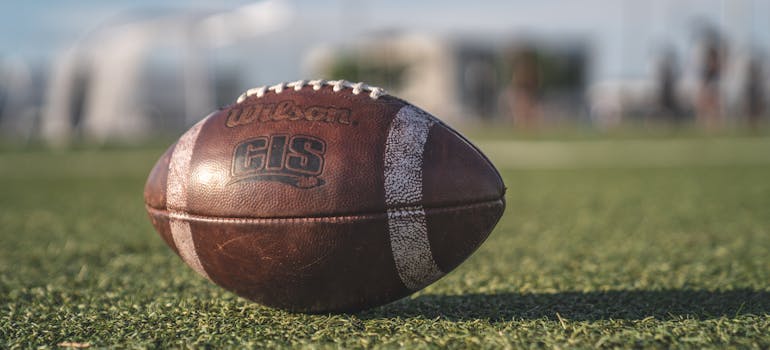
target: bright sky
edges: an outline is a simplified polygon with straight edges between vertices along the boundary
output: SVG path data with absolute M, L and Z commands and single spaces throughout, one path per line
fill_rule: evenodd
M 380 0 L 374 1 L 348 0 L 323 1 L 313 0 L 285 0 L 295 13 L 294 21 L 284 30 L 282 43 L 264 40 L 274 54 L 286 56 L 289 62 L 299 62 L 295 56 L 320 39 L 342 40 L 373 30 L 393 28 L 443 33 L 511 35 L 530 34 L 551 38 L 578 37 L 589 40 L 596 53 L 592 69 L 595 79 L 639 78 L 649 72 L 650 57 L 664 44 L 674 45 L 682 58 L 687 58 L 693 42 L 692 25 L 696 19 L 706 19 L 723 30 L 736 48 L 757 47 L 770 54 L 770 1 L 764 0 L 507 0 L 486 1 L 426 0 Z M 226 10 L 252 2 L 240 0 L 210 1 L 194 0 L 166 0 L 161 8 L 154 0 L 85 0 L 73 1 L 40 0 L 36 1 L 4 1 L 0 6 L 0 59 L 10 56 L 33 62 L 46 62 L 52 55 L 99 28 L 127 17 L 139 18 L 144 14 L 169 14 L 195 11 Z M 298 73 L 286 71 L 280 74 L 293 75 Z

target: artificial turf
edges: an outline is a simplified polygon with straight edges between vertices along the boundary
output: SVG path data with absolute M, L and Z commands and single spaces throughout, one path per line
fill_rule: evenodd
M 506 214 L 486 243 L 463 265 L 435 284 L 400 302 L 357 314 L 325 315 L 292 314 L 247 302 L 195 275 L 162 241 L 149 224 L 142 205 L 142 182 L 162 149 L 127 149 L 63 151 L 0 151 L 0 348 L 56 347 L 64 344 L 97 347 L 233 347 L 382 348 L 659 347 L 742 347 L 770 348 L 770 138 L 726 138 L 715 141 L 704 137 L 666 140 L 536 142 L 479 141 L 502 170 L 508 189 Z

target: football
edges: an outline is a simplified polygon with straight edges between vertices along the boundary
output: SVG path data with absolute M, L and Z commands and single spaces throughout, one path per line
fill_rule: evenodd
M 285 83 L 248 90 L 233 104 L 211 113 L 185 132 L 158 161 L 147 178 L 144 194 L 146 208 L 153 225 L 168 245 L 198 274 L 241 296 L 267 306 L 298 312 L 353 312 L 392 302 L 430 285 L 460 264 L 484 242 L 503 213 L 505 185 L 492 163 L 462 135 L 428 113 L 373 86 L 345 81 L 313 80 Z

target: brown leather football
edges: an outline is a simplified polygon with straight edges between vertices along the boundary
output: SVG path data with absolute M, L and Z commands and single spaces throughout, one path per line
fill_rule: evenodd
M 388 303 L 408 295 L 441 278 L 468 257 L 486 239 L 504 211 L 504 184 L 492 163 L 466 139 L 433 116 L 400 99 L 387 95 L 383 90 L 360 83 L 314 80 L 250 89 L 236 103 L 212 113 L 191 128 L 165 152 L 150 173 L 144 193 L 146 207 L 153 224 L 167 244 L 197 273 L 241 296 L 272 307 L 305 312 L 356 311 Z

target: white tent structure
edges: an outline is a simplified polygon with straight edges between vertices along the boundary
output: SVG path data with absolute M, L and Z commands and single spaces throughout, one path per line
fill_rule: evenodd
M 268 0 L 248 5 L 230 11 L 197 15 L 175 15 L 111 26 L 94 33 L 59 56 L 53 66 L 46 93 L 41 122 L 41 137 L 52 145 L 66 145 L 77 134 L 90 141 L 101 142 L 108 140 L 134 140 L 143 136 L 151 125 L 143 110 L 137 94 L 141 91 L 140 73 L 145 59 L 152 49 L 160 45 L 171 45 L 182 53 L 183 86 L 179 87 L 183 92 L 187 125 L 205 115 L 214 107 L 213 90 L 209 77 L 206 56 L 207 50 L 262 35 L 286 26 L 292 14 L 291 8 L 281 1 Z

